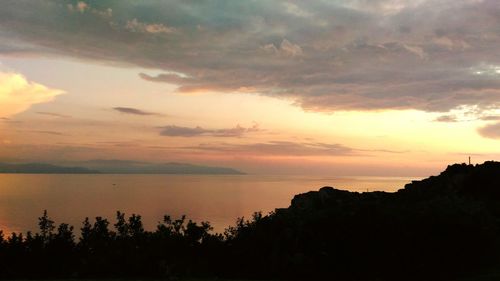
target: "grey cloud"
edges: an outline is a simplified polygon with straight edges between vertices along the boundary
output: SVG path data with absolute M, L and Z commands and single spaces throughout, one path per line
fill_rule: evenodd
M 139 73 L 139 75 L 142 79 L 153 82 L 163 82 L 177 84 L 181 84 L 185 83 L 190 80 L 189 78 L 185 77 L 181 77 L 180 75 L 176 74 L 160 74 L 156 76 L 151 76 L 147 74 L 143 73 Z
M 71 4 L 67 4 L 67 7 L 69 11 L 77 11 L 81 13 L 82 13 L 86 12 L 89 8 L 88 4 L 86 2 L 82 1 L 78 1 L 75 5 Z
M 302 142 L 302 141 L 295 142 L 291 141 L 271 141 L 269 142 L 239 144 L 219 143 L 205 144 L 201 144 L 197 146 L 188 147 L 184 147 L 184 149 L 189 149 L 210 152 L 224 152 L 241 154 L 262 155 L 293 156 L 369 156 L 374 152 L 393 154 L 407 153 L 409 151 L 401 151 L 382 149 L 362 149 L 349 147 L 341 144 L 332 144 L 313 141 Z
M 57 136 L 65 136 L 67 135 L 61 132 L 56 131 L 42 130 L 17 130 L 17 132 L 22 133 L 28 133 L 41 134 Z
M 117 147 L 136 147 L 140 146 L 137 142 L 131 141 L 98 141 L 100 142 L 96 142 L 96 144 L 101 145 L 107 145 Z
M 246 128 L 238 125 L 233 128 L 215 129 L 205 129 L 199 126 L 195 127 L 184 127 L 173 125 L 166 126 L 161 128 L 160 135 L 164 136 L 177 137 L 190 137 L 201 136 L 224 137 L 241 137 L 248 133 L 251 133 L 261 131 L 261 130 L 257 124 L 255 124 L 251 127 Z
M 160 135 L 164 136 L 179 137 L 192 137 L 202 135 L 207 133 L 211 130 L 207 130 L 200 127 L 199 126 L 194 128 L 175 126 L 177 125 L 169 125 L 171 126 L 166 126 L 161 129 Z
M 471 110 L 461 114 L 449 114 L 438 116 L 438 117 L 434 119 L 434 121 L 439 122 L 451 123 L 452 122 L 457 122 L 480 121 L 498 121 L 500 120 L 500 116 L 496 115 L 485 115 L 476 109 Z
M 244 135 L 244 134 L 257 132 L 262 131 L 256 123 L 254 126 L 246 128 L 239 125 L 233 128 L 224 129 L 220 129 L 214 130 L 211 132 L 213 136 L 220 137 L 240 137 Z
M 62 132 L 51 131 L 36 130 L 32 131 L 27 131 L 33 133 L 44 134 L 60 136 L 64 136 L 66 134 L 60 133 Z
M 198 146 L 190 147 L 186 147 L 186 149 L 192 149 L 213 152 L 226 152 L 242 154 L 249 153 L 249 154 L 268 155 L 293 156 L 331 156 L 350 155 L 354 154 L 354 149 L 338 144 L 330 144 L 310 142 L 300 142 L 278 141 L 270 141 L 272 142 L 244 144 L 228 144 L 224 143 L 220 144 L 201 144 Z
M 440 122 L 456 122 L 458 121 L 456 116 L 454 115 L 443 115 L 438 117 L 433 121 Z
M 412 152 L 409 150 L 399 150 L 381 149 L 354 149 L 355 151 L 366 152 L 378 152 L 390 154 L 400 154 Z
M 177 84 L 180 92 L 211 90 L 225 92 L 250 91 L 274 97 L 291 99 L 306 110 L 324 111 L 347 110 L 413 109 L 437 112 L 444 112 L 461 106 L 496 107 L 500 106 L 500 55 L 497 50 L 500 43 L 500 7 L 497 0 L 437 0 L 402 1 L 384 0 L 311 1 L 207 1 L 195 4 L 189 1 L 85 1 L 77 6 L 75 2 L 57 1 L 3 1 L 0 13 L 0 53 L 38 53 L 76 57 L 104 62 L 162 70 L 166 73 L 154 76 L 142 72 L 141 77 L 147 80 Z
M 1 118 L 0 119 L 1 120 L 3 120 L 1 121 L 9 124 L 18 124 L 22 123 L 22 121 L 16 120 L 10 119 L 12 118 L 3 117 Z
M 483 116 L 479 119 L 481 120 L 486 121 L 500 121 L 500 116 L 492 115 L 486 115 L 488 116 Z
M 139 32 L 155 34 L 160 33 L 170 33 L 175 32 L 175 28 L 168 27 L 162 24 L 149 24 L 141 22 L 140 22 L 135 18 L 132 20 L 126 22 L 125 28 L 130 31 L 135 32 Z
M 115 107 L 112 109 L 121 113 L 128 114 L 146 116 L 162 116 L 162 114 L 158 113 L 151 112 L 145 111 L 139 109 L 128 107 Z
M 261 47 L 262 50 L 268 53 L 287 57 L 293 57 L 302 56 L 303 52 L 302 48 L 298 45 L 292 43 L 286 39 L 283 39 L 283 40 L 279 45 L 278 47 L 273 44 L 268 44 Z
M 487 125 L 478 129 L 478 133 L 482 136 L 486 138 L 499 139 L 500 139 L 500 122 L 498 122 L 496 123 Z
M 61 118 L 71 118 L 71 116 L 57 113 L 49 112 L 36 112 L 37 114 L 49 116 Z

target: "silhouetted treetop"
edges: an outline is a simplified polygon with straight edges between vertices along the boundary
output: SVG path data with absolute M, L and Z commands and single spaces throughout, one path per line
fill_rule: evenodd
M 247 279 L 354 280 L 452 280 L 456 277 L 471 276 L 471 280 L 482 272 L 497 271 L 500 266 L 500 162 L 486 162 L 480 165 L 455 164 L 450 166 L 441 174 L 410 183 L 397 192 L 351 192 L 328 187 L 294 196 L 288 208 L 278 209 L 267 215 L 257 212 L 249 219 L 240 218 L 222 234 L 212 233 L 212 228 L 208 222 L 197 223 L 184 217 L 174 218 L 166 215 L 153 231 L 144 229 L 141 216 L 136 214 L 128 216 L 121 212 L 117 212 L 115 221 L 111 223 L 105 217 L 85 218 L 77 235 L 72 226 L 62 223 L 57 226 L 45 210 L 39 220 L 39 233 L 13 233 L 5 238 L 0 230 L 0 279 L 21 278 L 161 278 L 194 277 Z

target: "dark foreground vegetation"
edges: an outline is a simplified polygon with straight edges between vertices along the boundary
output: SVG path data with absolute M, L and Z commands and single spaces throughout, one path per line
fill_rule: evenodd
M 223 234 L 213 234 L 208 223 L 199 224 L 183 219 L 173 219 L 166 216 L 154 231 L 145 231 L 138 215 L 127 217 L 118 211 L 116 221 L 110 222 L 104 218 L 86 219 L 78 234 L 67 224 L 55 225 L 45 213 L 39 220 L 39 233 L 15 234 L 0 238 L 0 277 L 5 278 L 169 278 L 184 277 L 262 279 L 341 280 L 450 280 L 477 276 L 500 269 L 500 162 L 487 162 L 481 165 L 451 165 L 440 175 L 406 185 L 404 189 L 394 193 L 376 192 L 356 193 L 325 187 L 317 191 L 295 196 L 290 207 L 264 216 L 258 213 L 249 221 L 240 219 Z

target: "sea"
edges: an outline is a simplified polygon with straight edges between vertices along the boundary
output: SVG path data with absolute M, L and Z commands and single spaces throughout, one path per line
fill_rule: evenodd
M 215 232 L 221 233 L 228 227 L 234 224 L 239 217 L 250 218 L 253 213 L 259 211 L 266 214 L 278 208 L 288 208 L 294 195 L 319 189 L 324 186 L 330 186 L 340 189 L 360 192 L 375 191 L 385 191 L 392 192 L 404 187 L 404 185 L 419 178 L 385 177 L 338 177 L 271 175 L 163 175 L 107 174 L 0 174 L 0 228 L 6 236 L 13 232 L 38 231 L 38 219 L 46 209 L 49 217 L 57 223 L 68 223 L 74 226 L 77 235 L 84 219 L 88 217 L 92 220 L 98 216 L 106 218 L 110 221 L 110 228 L 114 224 L 117 210 L 123 212 L 127 215 L 140 214 L 146 230 L 154 230 L 164 216 L 168 215 L 175 219 L 184 215 L 189 219 L 197 222 L 208 221 L 213 227 Z

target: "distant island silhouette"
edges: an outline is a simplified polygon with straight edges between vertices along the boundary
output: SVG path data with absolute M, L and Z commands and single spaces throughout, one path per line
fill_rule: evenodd
M 295 196 L 288 208 L 277 209 L 266 216 L 256 212 L 250 220 L 240 218 L 222 234 L 212 232 L 209 222 L 196 223 L 183 217 L 176 219 L 166 215 L 154 231 L 145 230 L 139 215 L 126 216 L 118 211 L 113 225 L 106 218 L 85 219 L 77 235 L 73 227 L 63 223 L 57 226 L 45 212 L 39 219 L 40 230 L 36 233 L 14 233 L 7 237 L 0 235 L 0 278 L 163 278 L 167 279 L 192 278 L 262 279 L 331 280 L 500 280 L 500 162 L 486 162 L 480 165 L 454 164 L 439 175 L 410 183 L 397 192 L 351 192 L 328 187 Z
M 224 167 L 216 167 L 173 162 L 160 164 L 134 161 L 120 160 L 88 160 L 90 161 L 72 162 L 54 165 L 45 163 L 0 163 L 0 173 L 22 173 L 55 174 L 196 174 L 233 175 L 242 175 L 244 173 L 235 169 Z

